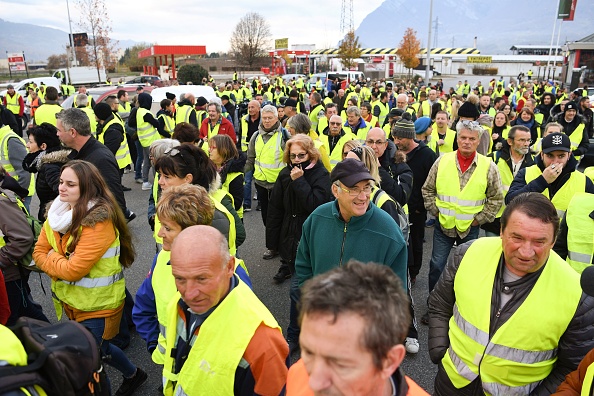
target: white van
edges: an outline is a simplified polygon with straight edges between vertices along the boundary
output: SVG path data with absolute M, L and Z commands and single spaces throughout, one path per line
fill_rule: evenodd
M 359 71 L 341 71 L 339 72 L 328 72 L 327 74 L 327 78 L 334 78 L 338 77 L 341 81 L 346 80 L 348 84 L 352 81 L 363 81 L 365 80 L 365 76 L 363 72 Z
M 45 86 L 52 86 L 56 88 L 60 93 L 61 87 L 60 89 L 61 82 L 56 77 L 43 77 L 29 78 L 12 84 L 15 90 L 24 97 L 27 95 L 26 89 L 25 89 L 28 84 L 33 82 L 40 86 L 43 81 Z M 7 89 L 3 89 L 5 90 L 0 91 L 0 97 L 6 96 Z

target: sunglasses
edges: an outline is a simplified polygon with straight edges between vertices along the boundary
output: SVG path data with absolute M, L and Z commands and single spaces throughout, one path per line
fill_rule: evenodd
M 290 154 L 290 159 L 293 160 L 297 158 L 301 160 L 306 158 L 307 154 L 308 153 L 300 153 L 298 154 Z

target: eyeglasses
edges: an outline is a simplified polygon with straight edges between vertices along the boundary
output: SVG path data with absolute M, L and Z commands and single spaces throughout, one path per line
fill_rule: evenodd
M 291 160 L 293 160 L 297 158 L 301 160 L 306 158 L 307 154 L 308 153 L 301 153 L 297 154 L 290 154 L 289 156 Z
M 337 184 L 338 187 L 345 192 L 349 194 L 349 196 L 353 197 L 357 197 L 358 196 L 363 192 L 366 196 L 370 195 L 372 190 L 372 186 L 371 185 L 367 185 L 362 189 L 358 188 L 360 187 L 355 187 L 348 189 L 339 184 Z
M 329 122 L 330 125 L 340 125 L 343 123 L 339 122 Z
M 377 145 L 377 146 L 385 144 L 387 142 L 384 140 L 372 140 L 370 139 L 365 141 L 366 145 L 370 146 Z
M 525 143 L 531 144 L 533 141 L 530 139 L 516 139 L 516 141 L 520 142 L 522 144 L 527 144 Z

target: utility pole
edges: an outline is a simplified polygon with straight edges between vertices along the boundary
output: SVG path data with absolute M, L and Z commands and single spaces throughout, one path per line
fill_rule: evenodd
M 431 53 L 431 38 L 432 22 L 432 18 L 433 0 L 430 0 L 430 5 L 429 26 L 428 34 L 427 47 L 426 67 L 425 74 L 425 84 L 429 84 L 430 63 Z
M 72 53 L 74 66 L 77 66 L 76 51 L 74 46 L 74 42 L 72 30 L 70 13 L 68 0 L 66 0 L 68 17 L 70 35 L 69 38 L 70 46 Z

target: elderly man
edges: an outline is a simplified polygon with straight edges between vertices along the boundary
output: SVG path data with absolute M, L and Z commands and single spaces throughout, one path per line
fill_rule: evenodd
M 410 318 L 407 311 L 407 297 L 397 276 L 385 266 L 372 263 L 366 264 L 352 260 L 344 267 L 337 268 L 318 276 L 305 284 L 301 298 L 301 327 L 300 342 L 302 349 L 302 359 L 295 363 L 289 371 L 287 382 L 287 396 L 320 394 L 365 395 L 380 395 L 391 394 L 416 396 L 429 395 L 402 372 L 400 366 L 406 353 L 402 345 Z
M 343 159 L 343 150 L 344 144 L 348 141 L 356 139 L 356 136 L 349 131 L 342 127 L 342 118 L 337 115 L 332 115 L 329 120 L 329 125 L 319 136 L 320 140 L 324 145 L 330 159 L 330 164 L 331 168 L 335 167 L 337 163 Z
M 459 246 L 429 298 L 430 320 L 429 338 L 430 356 L 434 363 L 439 364 L 435 384 L 435 395 L 551 395 L 569 372 L 575 369 L 583 357 L 594 345 L 594 299 L 581 292 L 579 275 L 552 250 L 559 229 L 559 220 L 554 207 L 543 195 L 536 193 L 519 194 L 506 208 L 501 218 L 501 237 L 482 238 Z
M 77 94 L 76 97 L 77 108 L 84 112 L 89 117 L 92 135 L 96 137 L 97 125 L 97 121 L 94 109 L 88 106 L 88 98 L 86 94 Z
M 262 220 L 265 227 L 268 211 L 268 206 L 269 196 L 281 170 L 285 167 L 283 160 L 283 153 L 286 141 L 290 138 L 290 133 L 279 123 L 277 109 L 272 105 L 267 105 L 262 108 L 261 117 L 261 123 L 257 132 L 253 134 L 249 142 L 247 154 L 247 160 L 244 171 L 246 173 L 253 171 L 258 198 L 261 209 Z M 278 251 L 266 250 L 263 256 L 264 259 L 272 259 L 278 255 Z
M 538 192 L 549 198 L 557 210 L 559 217 L 563 217 L 572 197 L 577 193 L 584 192 L 594 194 L 594 183 L 581 172 L 576 170 L 577 164 L 575 157 L 571 155 L 571 145 L 570 138 L 563 133 L 551 133 L 542 139 L 542 151 L 535 159 L 534 165 L 521 170 L 516 175 L 511 184 L 505 199 L 507 205 L 519 194 L 526 192 Z
M 240 123 L 241 127 L 239 140 L 241 141 L 241 151 L 247 152 L 248 147 L 248 143 L 251 139 L 252 135 L 257 132 L 260 124 L 260 103 L 256 100 L 251 100 L 248 104 L 248 114 L 242 117 Z M 244 212 L 251 211 L 252 197 L 252 188 L 253 170 L 245 173 L 244 180 Z
M 180 124 L 181 122 L 185 122 L 189 123 L 193 125 L 197 128 L 200 128 L 201 126 L 198 122 L 197 114 L 195 109 L 196 99 L 194 95 L 190 93 L 186 93 L 181 95 L 179 103 L 175 113 L 175 118 L 176 124 Z
M 343 126 L 344 129 L 349 130 L 362 144 L 365 140 L 368 132 L 371 126 L 371 124 L 366 123 L 361 116 L 361 112 L 359 108 L 355 106 L 349 106 L 346 111 L 347 116 L 347 120 Z
M 235 261 L 229 254 L 227 242 L 220 232 L 210 226 L 198 225 L 184 229 L 173 241 L 170 260 L 172 273 L 181 298 L 172 300 L 168 309 L 168 322 L 166 338 L 166 349 L 163 373 L 164 395 L 212 395 L 216 394 L 235 395 L 277 395 L 282 393 L 286 381 L 288 348 L 279 326 L 274 317 L 244 282 L 234 275 Z M 195 254 L 195 243 L 199 238 L 203 243 L 200 254 Z
M 78 90 L 78 94 L 83 94 L 87 96 L 87 102 L 86 106 L 91 108 L 95 106 L 96 102 L 92 96 L 93 95 L 87 94 L 87 90 L 86 86 L 80 86 Z M 80 107 L 78 102 L 77 104 L 77 97 L 75 97 L 72 106 L 76 108 Z M 47 96 L 47 91 L 46 94 Z
M 298 103 L 295 99 L 289 98 L 285 100 L 284 104 L 284 108 L 285 124 L 287 119 L 297 114 L 297 109 Z
M 320 118 L 318 121 L 318 125 L 316 129 L 317 134 L 320 135 L 326 131 L 329 126 L 329 121 L 332 115 L 338 115 L 337 104 L 330 102 L 325 105 L 324 113 L 325 117 Z
M 432 291 L 444 268 L 451 249 L 454 243 L 460 244 L 477 238 L 481 224 L 493 221 L 503 203 L 502 187 L 497 165 L 476 151 L 480 141 L 483 130 L 475 121 L 460 121 L 457 125 L 457 135 L 458 149 L 437 159 L 433 165 L 422 188 L 425 207 L 429 213 L 438 218 L 433 235 L 433 249 L 430 263 L 429 278 L 429 291 Z M 426 324 L 427 315 L 421 321 Z
M 401 152 L 397 152 L 396 147 L 392 141 L 387 139 L 384 131 L 379 128 L 373 128 L 368 131 L 365 141 L 365 145 L 370 146 L 373 150 L 379 162 L 379 174 L 381 178 L 381 188 L 402 206 L 406 205 L 411 193 L 413 182 L 413 174 L 409 166 L 405 162 L 407 157 Z
M 524 126 L 516 125 L 511 128 L 508 133 L 507 142 L 499 151 L 495 151 L 487 156 L 491 158 L 498 167 L 503 189 L 503 196 L 505 197 L 515 177 L 520 170 L 528 167 L 534 165 L 534 159 L 530 152 L 530 130 Z M 499 236 L 501 227 L 500 224 L 500 218 L 505 208 L 505 203 L 499 211 L 494 221 L 482 224 L 481 228 L 485 230 L 486 236 Z
M 226 118 L 222 116 L 222 108 L 220 104 L 216 102 L 210 102 L 207 107 L 208 114 L 208 118 L 204 119 L 200 128 L 199 137 L 207 141 L 214 136 L 218 134 L 227 135 L 231 138 L 233 142 L 237 142 L 235 131 L 232 123 Z

